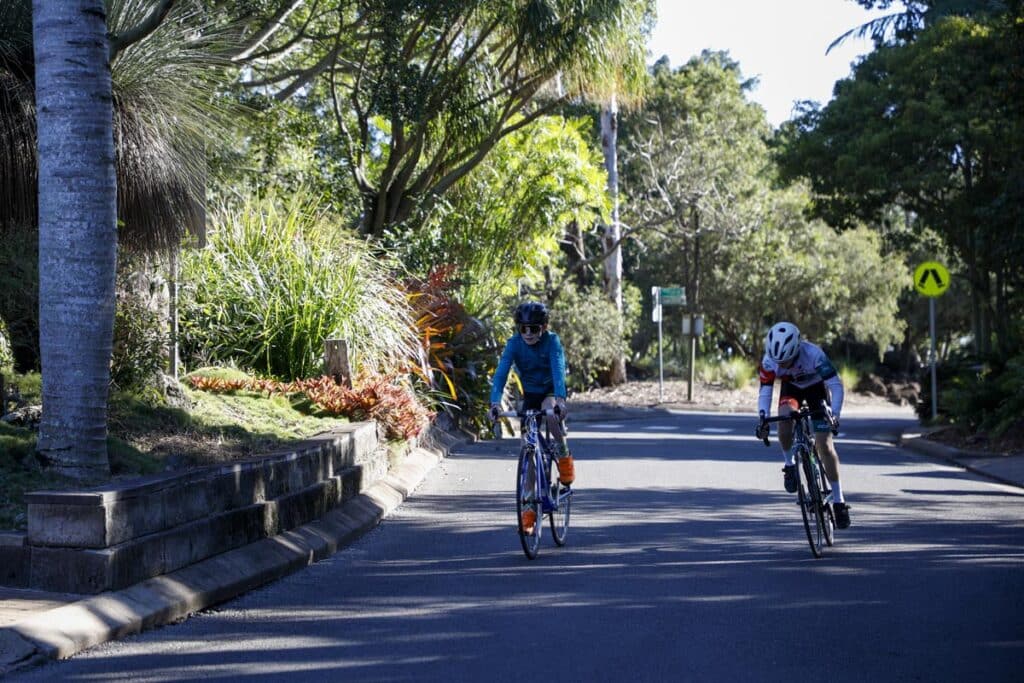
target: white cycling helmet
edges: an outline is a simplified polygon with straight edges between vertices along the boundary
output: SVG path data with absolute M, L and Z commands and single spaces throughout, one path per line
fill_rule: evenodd
M 779 364 L 792 360 L 798 353 L 800 341 L 800 332 L 794 324 L 787 322 L 779 322 L 772 327 L 766 336 L 765 345 L 768 357 Z

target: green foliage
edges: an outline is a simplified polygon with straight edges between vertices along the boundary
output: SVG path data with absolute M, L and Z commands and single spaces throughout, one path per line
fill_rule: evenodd
M 851 391 L 858 386 L 862 378 L 871 372 L 875 367 L 864 364 L 860 364 L 837 362 L 836 364 L 838 373 L 844 386 L 847 391 Z
M 898 294 L 909 286 L 909 279 L 892 277 L 907 270 L 899 255 L 882 255 L 880 239 L 865 227 L 838 233 L 822 223 L 805 220 L 802 213 L 808 199 L 797 187 L 785 192 L 774 192 L 759 230 L 744 241 L 726 245 L 720 263 L 706 283 L 707 297 L 717 304 L 706 313 L 716 329 L 722 331 L 730 345 L 748 355 L 759 355 L 766 326 L 778 320 L 791 320 L 815 343 L 828 343 L 844 335 L 875 345 L 880 355 L 888 345 L 902 339 L 904 323 L 898 317 Z
M 600 156 L 584 138 L 582 121 L 569 121 L 556 117 L 545 117 L 504 138 L 475 170 L 457 184 L 424 220 L 422 226 L 411 233 L 403 226 L 389 233 L 384 242 L 411 271 L 425 277 L 437 264 L 454 264 L 454 278 L 462 284 L 461 295 L 469 311 L 480 312 L 493 308 L 497 293 L 515 294 L 516 280 L 540 281 L 543 267 L 550 266 L 558 254 L 558 240 L 567 224 L 592 225 L 607 208 L 606 177 Z
M 235 96 L 242 109 L 229 136 L 230 144 L 214 150 L 210 157 L 212 187 L 208 191 L 219 200 L 245 194 L 287 196 L 297 192 L 306 192 L 320 199 L 324 207 L 346 225 L 357 225 L 361 199 L 353 176 L 343 162 L 345 141 L 330 118 L 323 115 L 322 102 L 330 97 L 325 90 L 326 84 L 316 83 L 308 97 L 281 103 L 263 94 L 243 93 Z
M 6 323 L 0 317 L 0 372 L 9 372 L 13 369 L 14 363 L 14 357 L 11 348 L 10 339 Z
M 181 329 L 182 349 L 192 361 L 232 362 L 262 374 L 289 379 L 320 375 L 324 340 L 334 338 L 348 339 L 353 368 L 396 368 L 416 356 L 416 344 L 406 297 L 388 273 L 389 259 L 371 253 L 368 245 L 341 229 L 306 193 L 296 192 L 285 204 L 273 197 L 249 200 L 239 207 L 221 206 L 212 216 L 208 247 L 185 253 L 182 260 Z
M 565 351 L 568 375 L 566 384 L 573 390 L 585 390 L 595 386 L 600 375 L 607 370 L 617 355 L 625 350 L 625 340 L 616 332 L 619 328 L 619 315 L 613 302 L 609 300 L 599 288 L 579 288 L 568 284 L 561 291 L 557 300 L 552 306 L 550 327 L 559 335 Z
M 387 229 L 414 229 L 416 212 L 447 193 L 457 181 L 475 168 L 502 138 L 517 131 L 519 117 L 536 118 L 553 109 L 565 97 L 583 95 L 605 97 L 614 91 L 624 98 L 632 96 L 644 62 L 643 32 L 653 4 L 648 0 L 544 0 L 537 2 L 481 2 L 474 0 L 422 3 L 375 0 L 362 3 L 323 2 L 302 4 L 284 18 L 257 52 L 268 59 L 253 58 L 253 87 L 269 89 L 278 100 L 308 98 L 311 110 L 338 126 L 331 143 L 359 187 L 361 204 L 358 216 L 362 232 L 379 239 Z M 558 75 L 567 94 L 539 99 L 555 89 L 541 90 Z

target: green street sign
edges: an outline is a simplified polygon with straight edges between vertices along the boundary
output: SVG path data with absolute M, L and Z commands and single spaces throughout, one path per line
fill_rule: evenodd
M 662 287 L 660 290 L 660 304 L 666 306 L 681 306 L 686 305 L 685 287 Z

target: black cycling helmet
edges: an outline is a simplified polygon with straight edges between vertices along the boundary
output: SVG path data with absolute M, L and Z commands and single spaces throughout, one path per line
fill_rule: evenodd
M 549 320 L 549 315 L 548 310 L 545 304 L 534 301 L 521 303 L 517 306 L 514 312 L 514 322 L 517 324 L 537 324 L 546 325 Z

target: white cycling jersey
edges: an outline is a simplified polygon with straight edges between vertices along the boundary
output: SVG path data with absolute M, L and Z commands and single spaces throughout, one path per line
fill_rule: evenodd
M 779 379 L 803 390 L 822 381 L 831 393 L 831 404 L 834 415 L 838 418 L 842 408 L 844 396 L 844 388 L 837 371 L 824 351 L 816 345 L 807 341 L 801 341 L 796 357 L 790 367 L 782 368 L 765 353 L 759 369 L 759 375 L 761 386 L 759 394 L 758 411 L 769 415 L 775 379 Z

